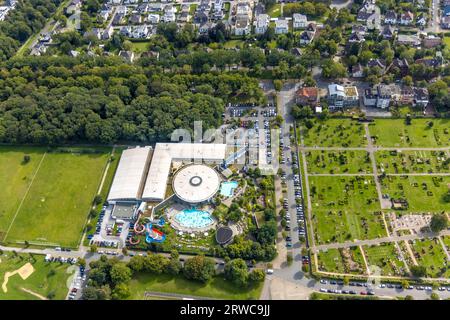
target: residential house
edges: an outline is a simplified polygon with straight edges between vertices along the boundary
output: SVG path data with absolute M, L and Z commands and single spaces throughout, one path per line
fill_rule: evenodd
M 129 62 L 133 62 L 135 58 L 135 54 L 131 51 L 129 51 L 121 50 L 118 55 L 124 59 Z
M 265 6 L 263 3 L 259 2 L 255 5 L 254 10 L 254 15 L 257 16 L 261 14 L 262 14 L 266 13 Z
M 421 13 L 421 14 L 417 16 L 416 23 L 417 26 L 423 27 L 427 25 L 427 19 L 425 15 L 426 14 Z
M 390 25 L 387 25 L 383 27 L 381 34 L 384 39 L 390 40 L 394 38 L 396 30 Z
M 125 15 L 121 14 L 119 14 L 117 13 L 114 17 L 112 23 L 114 25 L 120 25 L 124 23 L 125 23 Z
M 299 89 L 296 93 L 295 100 L 297 104 L 304 106 L 308 105 L 309 106 L 314 106 L 318 105 L 319 101 L 319 93 L 318 88 L 314 87 L 304 87 Z
M 413 105 L 416 106 L 420 106 L 424 108 L 428 105 L 429 101 L 429 96 L 428 89 L 426 88 L 420 88 L 416 87 L 415 89 L 414 87 L 414 98 Z
M 250 34 L 250 20 L 248 16 L 246 15 L 240 15 L 236 17 L 236 20 L 234 30 L 235 35 L 238 36 L 246 35 Z
M 349 36 L 348 41 L 350 43 L 361 43 L 365 41 L 364 35 L 360 33 L 354 32 Z
M 81 1 L 82 0 L 72 0 L 70 4 L 67 6 L 65 10 L 66 14 L 72 14 L 76 11 L 80 9 L 82 4 Z
M 412 46 L 419 46 L 421 42 L 419 37 L 417 35 L 413 35 L 399 34 L 397 37 L 397 44 L 402 44 Z
M 176 18 L 175 13 L 172 11 L 166 11 L 162 17 L 161 16 L 161 21 L 166 23 L 175 22 Z
M 132 24 L 141 24 L 142 22 L 142 16 L 139 14 L 133 14 L 129 19 L 129 23 Z
M 102 36 L 104 30 L 99 28 L 93 28 L 89 31 L 86 31 L 83 35 L 84 38 L 94 38 L 99 40 L 103 37 Z
M 404 58 L 402 59 L 398 58 L 394 58 L 390 66 L 389 67 L 390 72 L 392 72 L 393 68 L 397 68 L 399 71 L 399 75 L 402 77 L 406 76 L 409 72 L 409 65 L 408 61 Z
M 308 22 L 307 20 L 307 16 L 302 14 L 296 13 L 294 14 L 293 15 L 293 29 L 305 28 L 306 27 Z
M 313 23 L 309 23 L 305 31 L 300 35 L 300 44 L 305 45 L 309 44 L 313 41 L 316 31 L 316 25 Z
M 393 25 L 397 24 L 397 16 L 396 12 L 392 10 L 388 10 L 385 14 L 384 18 L 384 22 L 385 24 L 389 24 Z
M 364 70 L 361 64 L 358 63 L 358 64 L 352 66 L 352 76 L 355 78 L 360 78 L 364 77 Z
M 378 67 L 382 72 L 384 72 L 386 68 L 385 62 L 380 59 L 376 58 L 378 59 L 370 59 L 367 64 L 367 67 L 370 68 Z
M 178 22 L 183 23 L 189 22 L 190 21 L 190 17 L 191 17 L 189 13 L 190 12 L 186 12 L 184 11 L 180 13 L 178 17 Z
M 207 22 L 200 26 L 199 27 L 199 33 L 202 34 L 207 34 L 209 31 L 210 30 L 216 26 L 216 24 L 212 22 Z
M 441 60 L 436 58 L 422 58 L 415 60 L 416 65 L 417 64 L 422 64 L 428 67 L 430 67 L 435 68 L 440 66 L 441 64 Z
M 359 106 L 359 97 L 357 89 L 355 86 L 344 86 L 336 84 L 330 84 L 328 87 L 328 96 L 329 106 L 330 110 L 340 109 L 344 107 L 355 106 Z
M 450 29 L 450 16 L 445 16 L 441 17 L 441 27 L 444 29 Z
M 400 103 L 404 105 L 411 105 L 414 103 L 414 99 L 415 93 L 414 88 L 409 86 L 402 86 L 401 91 L 401 96 Z
M 433 48 L 442 44 L 442 38 L 433 35 L 429 35 L 424 38 L 423 37 L 422 43 L 425 48 Z
M 375 107 L 383 109 L 389 108 L 392 96 L 391 89 L 389 86 L 380 84 L 375 87 L 366 89 L 364 93 L 363 101 L 365 106 L 370 107 Z
M 202 25 L 209 21 L 208 15 L 204 12 L 200 11 L 197 11 L 194 15 L 194 23 L 200 25 Z
M 110 26 L 106 28 L 102 34 L 101 38 L 103 39 L 101 40 L 107 40 L 111 38 L 114 32 L 114 29 Z
M 160 22 L 160 18 L 161 16 L 157 14 L 149 14 L 147 18 L 147 21 L 152 24 L 158 24 Z
M 255 26 L 255 33 L 258 34 L 264 34 L 268 28 L 269 27 L 270 19 L 269 15 L 265 14 L 260 14 L 256 17 Z
M 279 20 L 275 21 L 275 34 L 285 34 L 289 32 L 289 24 L 287 20 L 283 19 L 277 19 Z
M 406 11 L 400 15 L 399 24 L 407 26 L 407 25 L 411 25 L 413 23 L 414 17 L 413 13 L 409 11 Z

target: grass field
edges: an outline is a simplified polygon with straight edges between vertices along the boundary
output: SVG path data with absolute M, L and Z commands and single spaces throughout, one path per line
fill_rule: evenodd
M 132 295 L 129 299 L 140 300 L 144 299 L 145 292 L 147 291 L 182 294 L 195 296 L 199 296 L 220 299 L 236 299 L 240 300 L 259 299 L 263 284 L 262 283 L 255 287 L 251 287 L 247 289 L 241 289 L 229 282 L 218 276 L 213 279 L 210 283 L 206 284 L 185 279 L 181 276 L 173 276 L 165 274 L 160 275 L 148 274 L 139 274 L 130 281 L 129 287 Z
M 446 159 L 450 157 L 450 151 L 425 151 L 421 150 L 419 151 L 403 151 L 399 152 L 395 151 L 379 151 L 375 153 L 378 168 L 381 172 L 390 173 L 426 173 L 437 172 L 439 173 L 450 172 L 450 164 L 446 163 Z
M 363 125 L 353 120 L 347 119 L 330 119 L 325 121 L 317 119 L 313 119 L 313 128 L 307 129 L 303 124 L 301 127 L 304 138 L 304 145 L 307 146 L 336 147 L 359 147 L 367 145 L 367 142 L 365 136 L 365 131 Z
M 380 268 L 381 275 L 390 276 L 402 276 L 406 275 L 405 263 L 400 260 L 399 255 L 396 249 L 394 244 L 390 243 L 385 243 L 378 246 L 367 246 L 363 247 L 367 261 L 369 266 L 374 265 Z
M 310 181 L 313 211 L 312 218 L 314 226 L 316 238 L 319 243 L 342 242 L 357 239 L 369 239 L 379 237 L 386 236 L 381 214 L 379 213 L 380 207 L 373 179 L 372 177 L 319 177 L 309 176 Z
M 70 275 L 67 264 L 51 263 L 46 263 L 43 256 L 33 255 L 34 259 L 27 255 L 21 255 L 15 256 L 10 252 L 0 255 L 0 282 L 3 284 L 5 272 L 12 272 L 30 262 L 35 270 L 28 278 L 24 280 L 17 274 L 9 278 L 7 285 L 7 294 L 0 287 L 0 300 L 35 300 L 40 298 L 22 290 L 22 288 L 30 290 L 45 297 L 49 296 L 53 299 L 63 300 L 68 290 L 66 283 Z
M 444 194 L 447 192 L 450 181 L 450 176 L 435 177 L 431 176 L 389 176 L 382 180 L 382 190 L 383 194 L 389 194 L 390 197 L 395 199 L 402 198 L 407 200 L 409 204 L 408 210 L 411 211 L 438 212 L 444 210 L 448 212 L 450 209 L 448 203 L 445 203 L 443 199 Z
M 12 181 L 18 182 L 11 188 L 19 190 L 8 199 L 1 199 L 1 208 L 5 200 L 13 202 L 13 206 L 8 204 L 8 210 L 5 214 L 6 232 L 3 237 L 6 242 L 11 243 L 27 241 L 32 244 L 49 243 L 72 247 L 77 245 L 93 199 L 97 191 L 109 154 L 110 148 L 97 148 L 100 153 L 90 154 L 52 152 L 44 154 L 44 148 L 31 155 L 31 161 L 22 167 L 33 166 L 34 171 L 30 168 L 27 177 L 22 173 L 25 169 L 20 168 L 23 157 L 29 151 L 25 148 L 19 147 L 15 153 L 10 154 L 1 152 L 0 157 L 16 162 L 13 166 L 22 169 L 12 176 Z M 6 175 L 2 167 L 0 171 L 2 176 Z M 79 152 L 75 147 L 72 151 Z
M 3 239 L 4 235 L 7 230 L 12 219 L 20 203 L 22 197 L 25 193 L 40 162 L 44 154 L 43 149 L 39 148 L 23 147 L 19 148 L 13 147 L 0 147 L 0 184 L 2 187 L 2 192 L 0 192 L 0 240 Z M 23 161 L 25 153 L 30 156 L 30 160 L 26 165 Z
M 427 271 L 427 276 L 436 278 L 439 277 L 443 277 L 447 278 L 450 277 L 450 268 L 448 268 L 448 262 L 442 246 L 436 238 L 431 240 L 427 239 L 425 240 L 416 240 L 413 242 L 411 242 L 411 246 L 417 261 L 419 265 L 425 266 Z
M 444 147 L 450 145 L 450 119 L 413 119 L 411 125 L 406 125 L 405 120 L 403 119 L 376 119 L 374 123 L 370 125 L 370 133 L 373 139 L 375 137 L 376 144 L 385 147 Z M 430 128 L 428 124 L 429 122 L 433 122 L 433 126 Z
M 318 151 L 314 150 L 306 152 L 308 171 L 310 174 L 319 173 L 335 174 L 346 173 L 372 173 L 372 166 L 370 160 L 369 154 L 365 151 Z

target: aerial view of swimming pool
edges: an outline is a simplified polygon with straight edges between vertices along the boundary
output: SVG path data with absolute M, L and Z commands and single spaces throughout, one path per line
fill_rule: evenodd
M 210 213 L 206 211 L 199 210 L 195 208 L 190 209 L 186 209 L 179 213 L 175 215 L 175 219 L 182 227 L 191 228 L 203 228 L 208 226 L 212 224 L 213 220 Z
M 236 189 L 238 185 L 238 182 L 234 181 L 229 181 L 225 182 L 222 182 L 220 190 L 220 194 L 226 197 L 230 197 L 233 196 L 234 189 Z

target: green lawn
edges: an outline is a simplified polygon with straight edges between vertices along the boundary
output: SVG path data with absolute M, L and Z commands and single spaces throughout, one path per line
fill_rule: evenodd
M 385 230 L 380 212 L 380 206 L 373 179 L 372 177 L 319 177 L 309 176 L 311 190 L 312 204 L 312 217 L 315 234 L 318 243 L 328 243 L 350 241 L 356 239 L 369 239 L 386 236 Z
M 352 173 L 372 173 L 372 167 L 369 155 L 366 151 L 323 151 L 314 150 L 306 152 L 307 164 L 309 173 L 325 173 L 329 174 Z
M 140 41 L 138 42 L 131 42 L 132 44 L 132 51 L 137 52 L 135 53 L 140 53 L 144 52 L 148 50 L 148 47 L 149 41 Z
M 247 289 L 242 289 L 238 288 L 231 283 L 218 276 L 213 279 L 210 283 L 206 284 L 185 279 L 181 276 L 173 276 L 165 274 L 159 275 L 142 273 L 135 276 L 130 282 L 129 287 L 132 295 L 129 299 L 138 300 L 142 300 L 146 291 L 181 294 L 208 297 L 218 299 L 231 299 L 244 300 L 253 299 L 251 300 L 259 299 L 263 284 L 262 283 L 255 287 L 251 287 Z
M 409 206 L 409 211 L 439 212 L 443 210 L 450 211 L 448 203 L 445 203 L 443 199 L 444 194 L 448 191 L 448 185 L 450 182 L 450 176 L 432 177 L 434 176 L 388 176 L 382 180 L 382 190 L 383 194 L 387 194 L 392 198 L 396 199 L 400 198 L 408 200 Z
M 272 18 L 276 18 L 281 17 L 281 4 L 274 4 L 267 12 L 267 14 Z
M 0 287 L 0 300 L 35 300 L 40 299 L 35 296 L 22 290 L 22 288 L 30 290 L 45 297 L 52 293 L 54 299 L 60 300 L 64 299 L 68 291 L 66 283 L 71 274 L 71 268 L 68 264 L 52 263 L 46 263 L 43 256 L 34 255 L 34 260 L 28 255 L 24 255 L 26 254 L 15 256 L 10 252 L 0 255 L 0 282 L 3 283 L 5 273 L 14 271 L 29 262 L 32 264 L 35 271 L 25 281 L 17 274 L 9 278 L 7 285 L 7 294 Z
M 35 172 L 44 153 L 43 149 L 30 147 L 0 147 L 0 184 L 2 187 L 0 194 L 0 240 L 4 238 L 4 235 L 7 230 L 24 194 L 25 194 Z M 30 161 L 26 165 L 23 161 L 25 154 L 30 155 Z
M 305 146 L 337 147 L 359 147 L 367 145 L 365 134 L 364 126 L 356 121 L 349 119 L 332 119 L 326 120 L 312 119 L 313 127 L 308 130 L 303 124 L 301 127 Z
M 447 258 L 443 250 L 442 246 L 437 239 L 424 239 L 422 240 L 415 240 L 411 246 L 413 250 L 414 254 L 419 265 L 425 266 L 427 270 L 427 276 L 432 277 L 443 277 L 450 278 L 450 268 L 448 268 L 448 263 Z
M 93 199 L 96 194 L 111 148 L 98 148 L 101 153 L 89 154 L 66 153 L 54 152 L 46 153 L 33 181 L 29 180 L 27 184 L 28 193 L 23 192 L 12 197 L 12 201 L 20 202 L 24 199 L 5 241 L 10 243 L 28 241 L 33 244 L 50 243 L 73 247 L 77 245 Z M 10 213 L 6 216 L 14 216 L 18 208 L 17 204 L 13 209 L 14 214 Z M 16 181 L 23 176 L 13 177 Z
M 372 137 L 376 139 L 376 144 L 385 147 L 444 147 L 450 145 L 450 119 L 413 119 L 411 125 L 406 125 L 405 120 L 403 119 L 376 119 L 374 123 L 370 125 L 370 133 Z M 427 125 L 430 121 L 434 123 L 431 128 Z
M 395 151 L 379 151 L 375 153 L 377 165 L 380 172 L 391 173 L 415 173 L 450 172 L 450 165 L 446 161 L 450 156 L 450 151 L 425 151 L 421 150 L 419 151 L 403 151 L 399 152 Z
M 394 244 L 390 243 L 385 243 L 378 246 L 364 246 L 365 255 L 369 265 L 374 265 L 381 269 L 381 275 L 388 276 L 402 276 L 406 275 L 405 264 L 400 260 L 399 255 L 396 249 Z
M 240 40 L 230 40 L 224 43 L 224 48 L 227 49 L 242 48 L 244 44 L 244 41 Z

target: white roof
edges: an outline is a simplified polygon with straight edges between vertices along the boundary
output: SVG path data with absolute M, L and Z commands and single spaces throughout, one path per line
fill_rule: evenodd
M 204 160 L 209 161 L 220 161 L 225 158 L 226 144 L 217 144 L 213 143 L 209 144 L 199 143 L 158 143 L 155 148 L 142 197 L 142 199 L 149 201 L 162 201 L 165 197 L 168 179 L 172 161 L 200 161 Z
M 128 149 L 123 151 L 108 197 L 108 201 L 113 200 L 135 200 L 140 199 L 140 194 L 145 177 L 146 165 L 148 161 L 151 148 L 149 147 L 136 147 L 138 148 Z
M 340 85 L 336 84 L 330 84 L 328 87 L 330 96 L 331 95 L 345 95 L 344 87 Z
M 175 175 L 173 181 L 173 189 L 175 194 L 182 200 L 191 203 L 197 203 L 206 201 L 213 197 L 219 189 L 220 183 L 220 179 L 218 174 L 215 170 L 204 164 L 192 164 L 194 165 L 189 165 L 179 170 Z

